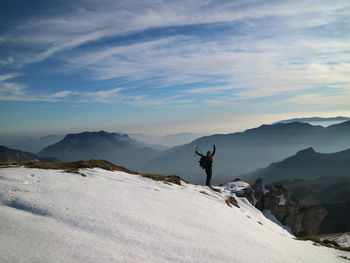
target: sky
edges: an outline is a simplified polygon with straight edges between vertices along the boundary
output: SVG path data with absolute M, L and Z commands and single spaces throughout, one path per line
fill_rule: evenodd
M 301 1 L 273 0 L 215 0 L 141 0 L 78 0 L 74 1 L 54 0 L 32 1 L 4 0 L 0 4 L 0 134 L 60 134 L 70 132 L 101 130 L 161 134 L 184 132 L 215 133 L 228 133 L 287 118 L 321 116 L 350 116 L 350 2 L 346 0 L 341 1 L 305 0 Z

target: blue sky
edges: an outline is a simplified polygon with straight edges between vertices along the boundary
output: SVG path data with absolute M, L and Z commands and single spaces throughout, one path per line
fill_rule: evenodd
M 350 1 L 305 1 L 218 1 L 200 0 L 174 1 L 151 0 L 139 1 L 86 0 L 66 1 L 19 1 L 14 0 L 0 2 L 0 108 L 1 134 L 40 134 L 72 132 L 86 130 L 100 130 L 162 134 L 188 131 L 210 133 L 222 133 L 231 132 L 290 117 L 350 115 Z

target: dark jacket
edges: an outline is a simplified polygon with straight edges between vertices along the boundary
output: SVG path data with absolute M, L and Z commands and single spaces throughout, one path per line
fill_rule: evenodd
M 203 161 L 204 166 L 203 168 L 207 169 L 212 167 L 213 159 L 212 157 L 214 156 L 216 149 L 215 145 L 213 145 L 213 151 L 211 155 L 211 156 L 204 155 L 200 153 L 197 150 L 196 153 L 197 154 L 203 158 L 204 158 Z

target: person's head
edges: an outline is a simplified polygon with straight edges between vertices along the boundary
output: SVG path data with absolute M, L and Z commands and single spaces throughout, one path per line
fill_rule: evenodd
M 207 154 L 208 157 L 211 157 L 212 155 L 211 151 L 208 151 Z

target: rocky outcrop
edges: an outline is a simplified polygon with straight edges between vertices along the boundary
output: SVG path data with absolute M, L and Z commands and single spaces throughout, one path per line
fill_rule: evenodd
M 318 206 L 304 206 L 300 204 L 298 200 L 294 195 L 292 191 L 287 189 L 280 185 L 265 185 L 262 179 L 259 179 L 251 186 L 237 178 L 230 182 L 223 184 L 225 190 L 238 197 L 244 197 L 257 208 L 262 211 L 266 209 L 270 210 L 273 215 L 283 224 L 289 227 L 294 234 L 299 237 L 311 235 L 316 233 L 321 222 L 327 214 L 327 210 L 325 208 Z
M 240 206 L 239 206 L 237 201 L 232 195 L 228 197 L 225 201 L 228 206 L 232 207 L 232 205 L 237 206 L 235 207 L 240 208 Z
M 316 206 L 306 206 L 300 205 L 293 192 L 281 186 L 275 185 L 265 185 L 262 179 L 258 179 L 251 187 L 251 194 L 247 195 L 248 200 L 254 199 L 253 204 L 260 210 L 269 209 L 281 223 L 290 227 L 293 233 L 297 236 L 305 236 L 315 234 L 321 222 L 327 214 L 327 210 L 322 207 Z

